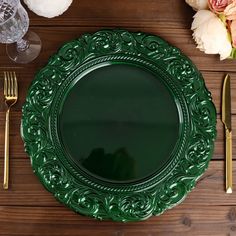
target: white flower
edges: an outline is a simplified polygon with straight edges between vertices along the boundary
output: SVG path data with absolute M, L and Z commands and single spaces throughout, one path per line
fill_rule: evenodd
M 66 11 L 71 4 L 73 0 L 24 0 L 25 3 L 29 8 L 31 10 L 35 13 L 40 16 L 44 16 L 45 17 L 50 18 L 61 15 L 62 13 Z
M 194 21 L 193 21 L 191 29 L 194 31 L 193 36 L 198 46 L 196 47 L 198 48 L 202 51 L 203 51 L 207 54 L 220 54 L 220 59 L 223 60 L 229 57 L 231 53 L 232 49 L 232 47 L 230 39 L 228 35 L 228 32 L 224 24 L 215 14 L 208 10 L 199 10 L 194 16 Z
M 208 0 L 185 0 L 187 4 L 189 4 L 193 9 L 197 11 L 198 10 L 208 9 Z

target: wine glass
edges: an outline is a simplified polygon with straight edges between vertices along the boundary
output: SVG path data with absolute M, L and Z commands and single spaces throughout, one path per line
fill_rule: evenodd
M 6 43 L 7 45 L 6 50 L 9 57 L 11 59 L 17 63 L 28 63 L 34 60 L 39 54 L 41 50 L 41 41 L 38 35 L 33 32 L 28 31 L 29 25 L 29 19 L 28 15 L 26 11 L 21 4 L 20 0 L 0 0 L 0 43 Z

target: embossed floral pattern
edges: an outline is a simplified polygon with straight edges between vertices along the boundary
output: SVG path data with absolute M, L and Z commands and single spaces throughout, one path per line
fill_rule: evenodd
M 212 155 L 216 133 L 216 112 L 209 93 L 206 89 L 201 75 L 191 61 L 182 54 L 179 49 L 171 46 L 159 37 L 143 33 L 133 33 L 123 30 L 104 30 L 91 34 L 86 34 L 78 39 L 66 44 L 49 60 L 48 65 L 38 73 L 29 90 L 23 112 L 21 132 L 25 143 L 25 148 L 30 157 L 34 171 L 48 191 L 52 192 L 57 199 L 77 212 L 100 219 L 111 219 L 117 221 L 131 221 L 144 220 L 153 215 L 158 215 L 181 202 L 189 191 L 195 186 L 196 182 L 205 171 Z M 173 91 L 183 99 L 181 105 L 185 110 L 183 119 L 186 124 L 180 154 L 160 179 L 154 179 L 146 182 L 139 186 L 120 186 L 118 190 L 115 186 L 107 187 L 87 180 L 86 177 L 73 172 L 62 159 L 66 159 L 60 153 L 55 145 L 55 141 L 51 134 L 55 131 L 50 131 L 54 124 L 52 120 L 57 116 L 52 111 L 56 112 L 57 105 L 61 100 L 54 101 L 55 97 L 60 99 L 59 93 L 63 94 L 63 87 L 67 86 L 68 81 L 73 80 L 73 75 L 83 69 L 102 61 L 108 61 L 114 59 L 122 61 L 132 60 L 136 63 L 141 63 L 166 73 L 167 82 L 177 91 Z

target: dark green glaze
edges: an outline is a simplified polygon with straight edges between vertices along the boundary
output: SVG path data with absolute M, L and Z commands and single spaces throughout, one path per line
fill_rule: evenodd
M 73 83 L 73 87 L 67 96 L 60 117 L 60 130 L 62 142 L 71 158 L 80 166 L 88 170 L 93 174 L 111 181 L 132 181 L 146 177 L 161 169 L 167 163 L 176 144 L 179 138 L 179 117 L 177 107 L 173 97 L 157 74 L 152 74 L 144 69 L 131 65 L 117 64 L 96 68 L 80 79 L 77 83 Z
M 197 180 L 204 172 L 212 155 L 216 133 L 216 112 L 209 93 L 206 89 L 202 77 L 194 65 L 176 48 L 171 46 L 159 37 L 142 33 L 132 33 L 122 30 L 105 30 L 90 34 L 86 34 L 77 40 L 67 43 L 49 61 L 48 65 L 38 73 L 29 90 L 26 102 L 23 108 L 22 133 L 26 150 L 31 158 L 33 169 L 44 185 L 60 201 L 79 213 L 101 219 L 112 219 L 116 221 L 134 221 L 146 219 L 152 215 L 158 215 L 182 201 L 186 195 L 195 185 Z

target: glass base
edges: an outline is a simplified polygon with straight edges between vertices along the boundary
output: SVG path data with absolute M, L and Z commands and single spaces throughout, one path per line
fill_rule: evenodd
M 39 54 L 41 50 L 42 44 L 40 39 L 38 35 L 35 33 L 31 31 L 28 31 L 24 36 L 20 42 L 11 44 L 7 44 L 6 49 L 8 55 L 10 59 L 17 63 L 26 64 L 34 60 Z

